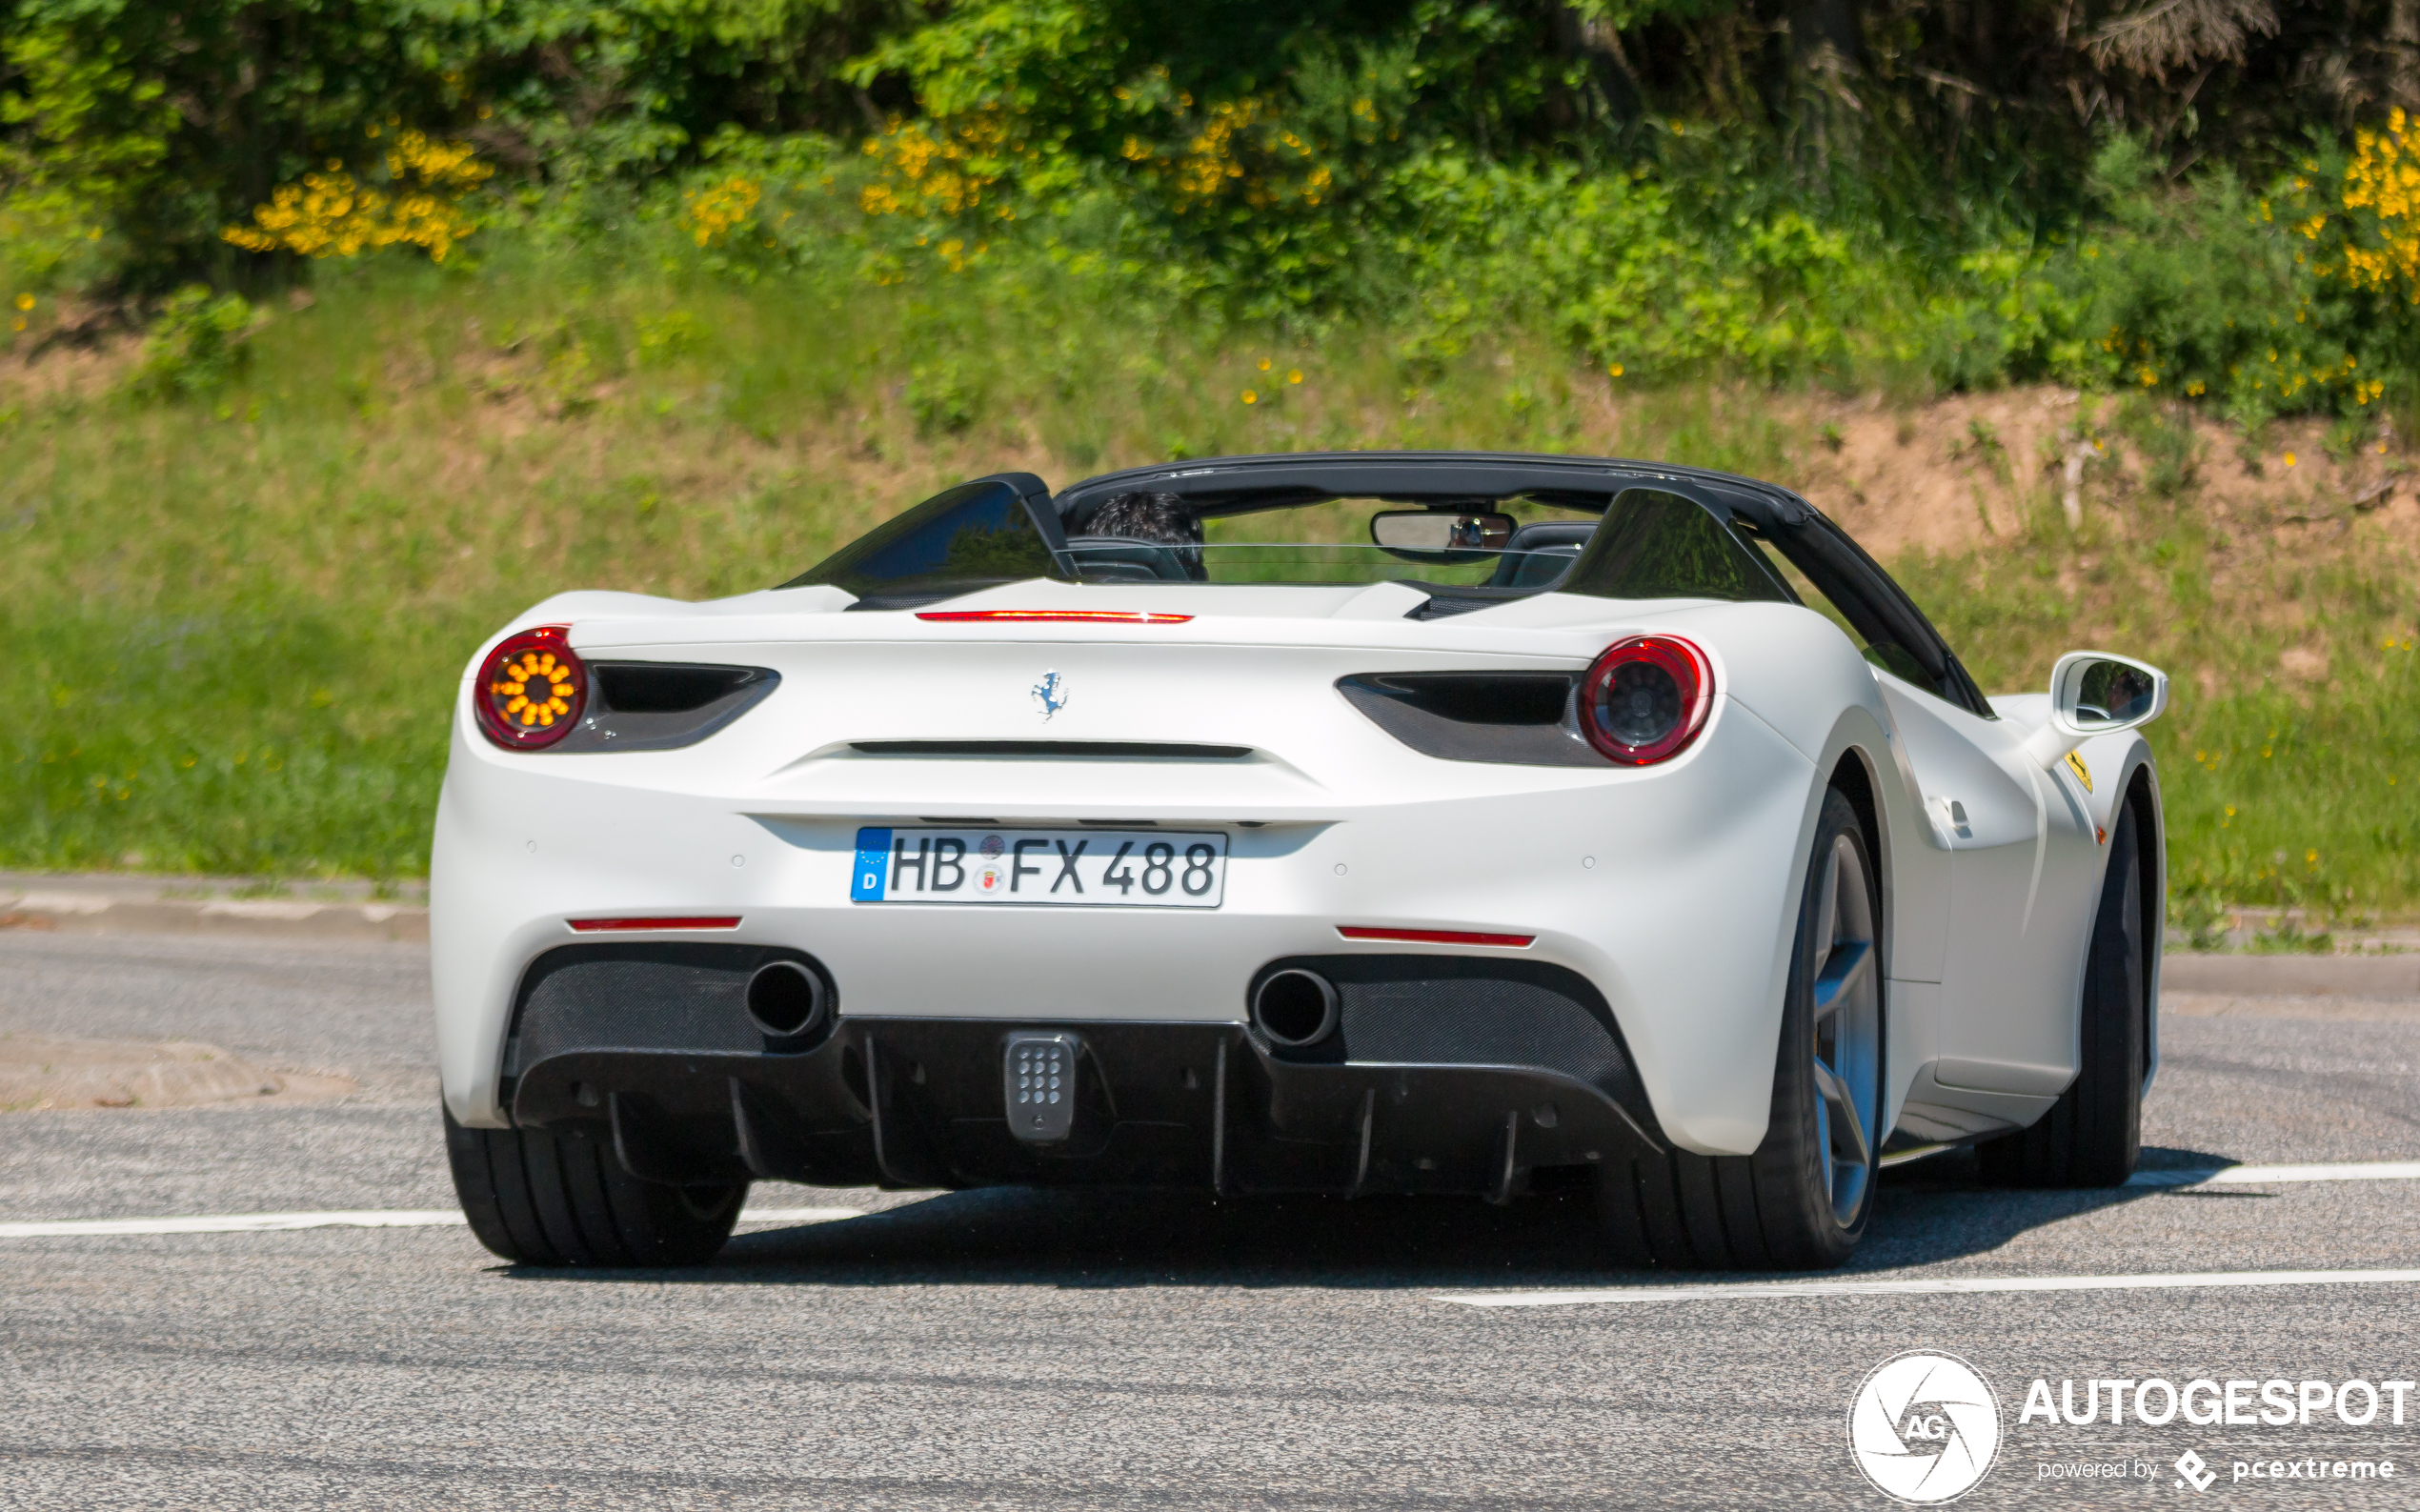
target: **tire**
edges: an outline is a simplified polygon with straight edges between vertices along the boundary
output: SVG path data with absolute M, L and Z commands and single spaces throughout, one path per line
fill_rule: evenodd
M 493 1253 L 511 1262 L 542 1266 L 662 1267 L 702 1264 L 723 1246 L 739 1214 L 748 1186 L 683 1187 L 638 1180 L 623 1168 L 602 1130 L 575 1125 L 560 1132 L 544 1129 L 492 1130 L 464 1128 L 446 1111 L 444 1124 L 449 1159 L 459 1200 L 474 1236 Z
M 2028 1187 L 2102 1188 L 2122 1185 L 2133 1172 L 2139 1155 L 2143 1085 L 2148 1062 L 2147 965 L 2142 905 L 2141 821 L 2130 801 L 2112 819 L 2108 857 L 2079 1002 L 2082 1061 L 2078 1077 L 2047 1114 L 2027 1129 L 1982 1142 L 1977 1149 L 1984 1178 L 1999 1184 Z
M 1704 1157 L 1675 1149 L 1619 1161 L 1600 1172 L 1596 1193 L 1603 1236 L 1620 1263 L 1674 1268 L 1790 1270 L 1832 1268 L 1847 1260 L 1867 1224 L 1877 1182 L 1884 1048 L 1880 907 L 1874 867 L 1854 807 L 1837 789 L 1825 797 L 1800 908 L 1772 1082 L 1771 1113 L 1765 1138 L 1753 1156 Z

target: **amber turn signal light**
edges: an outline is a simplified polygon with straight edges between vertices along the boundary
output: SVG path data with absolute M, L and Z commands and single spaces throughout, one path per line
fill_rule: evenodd
M 508 750 L 542 749 L 563 738 L 575 727 L 585 704 L 588 678 L 584 664 L 568 644 L 568 627 L 549 626 L 517 633 L 498 644 L 481 664 L 474 690 L 474 704 L 479 727 L 492 743 Z

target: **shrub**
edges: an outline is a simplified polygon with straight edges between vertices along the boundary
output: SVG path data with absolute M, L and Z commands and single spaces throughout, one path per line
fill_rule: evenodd
M 146 337 L 132 385 L 138 395 L 159 399 L 192 398 L 215 391 L 249 363 L 250 353 L 245 341 L 256 315 L 253 307 L 238 293 L 214 294 L 206 286 L 192 285 L 180 290 L 166 302 Z

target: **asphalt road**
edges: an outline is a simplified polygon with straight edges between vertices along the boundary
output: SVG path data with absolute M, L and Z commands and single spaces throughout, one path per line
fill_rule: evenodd
M 812 1226 L 752 1225 L 702 1272 L 555 1274 L 501 1268 L 458 1227 L 0 1240 L 0 1506 L 654 1506 L 1320 1507 L 1887 1505 L 1851 1463 L 1845 1414 L 1865 1373 L 1902 1349 L 1955 1350 L 1994 1388 L 2007 1429 L 1996 1466 L 1963 1504 L 2083 1504 L 2207 1498 L 2329 1506 L 2420 1506 L 2420 1394 L 2404 1423 L 2143 1427 L 2018 1421 L 2031 1380 L 2420 1380 L 2420 1285 L 2406 1283 L 1701 1300 L 1482 1310 L 1445 1299 L 1479 1292 L 1662 1284 L 1596 1265 L 1576 1203 L 1259 1202 L 1007 1191 L 933 1196 L 760 1188 L 756 1205 L 857 1207 L 868 1216 Z M 264 1065 L 352 1075 L 362 1093 L 317 1105 L 0 1115 L 0 1220 L 451 1206 L 438 1139 L 420 948 L 0 934 L 0 1031 L 209 1039 Z M 2016 1194 L 1975 1186 L 1958 1165 L 1926 1162 L 1890 1172 L 1858 1280 L 2420 1267 L 2420 1181 L 2361 1179 L 2095 1194 Z M 2147 1165 L 2420 1160 L 2420 1018 L 2411 1006 L 2335 1002 L 2321 1016 L 2170 1017 L 2147 1133 Z M 2316 1457 L 2393 1461 L 2395 1481 L 2233 1481 L 2232 1464 Z M 2155 1473 L 2126 1482 L 2044 1480 L 2044 1466 L 2127 1462 Z M 2189 1446 L 2219 1474 L 2206 1494 L 2182 1489 L 2170 1463 Z

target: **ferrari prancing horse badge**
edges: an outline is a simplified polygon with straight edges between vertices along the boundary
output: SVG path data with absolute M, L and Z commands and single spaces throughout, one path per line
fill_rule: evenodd
M 1046 671 L 1040 681 L 1031 689 L 1032 696 L 1040 703 L 1043 719 L 1048 720 L 1066 705 L 1068 699 L 1062 675 L 1054 670 Z

